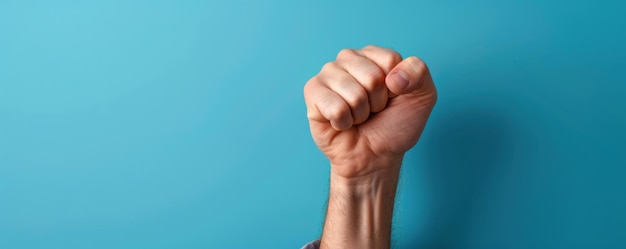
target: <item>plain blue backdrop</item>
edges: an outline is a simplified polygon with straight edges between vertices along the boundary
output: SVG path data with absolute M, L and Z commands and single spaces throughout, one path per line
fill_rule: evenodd
M 4 1 L 0 1 L 0 249 L 43 248 L 297 248 L 320 235 L 328 184 L 328 163 L 310 139 L 302 94 L 302 85 L 341 49 L 375 44 L 395 49 L 405 56 L 418 55 L 429 64 L 441 97 L 418 145 L 406 154 L 395 216 L 394 245 L 399 248 L 626 248 L 626 5 L 621 1 L 232 1 Z

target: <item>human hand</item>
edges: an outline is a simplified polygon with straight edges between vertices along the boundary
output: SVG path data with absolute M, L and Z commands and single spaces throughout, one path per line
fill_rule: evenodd
M 308 81 L 304 88 L 304 93 L 311 133 L 315 142 L 320 149 L 330 160 L 332 173 L 347 178 L 365 176 L 390 167 L 398 167 L 405 152 L 415 145 L 419 138 L 437 98 L 436 90 L 428 68 L 422 60 L 413 56 L 404 59 L 395 51 L 375 46 L 368 46 L 360 50 L 344 49 L 338 54 L 337 59 L 324 65 L 319 73 Z

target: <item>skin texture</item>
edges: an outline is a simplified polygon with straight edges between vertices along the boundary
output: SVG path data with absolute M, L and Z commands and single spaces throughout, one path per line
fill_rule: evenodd
M 343 248 L 389 248 L 393 207 L 399 171 L 405 152 L 415 145 L 419 138 L 437 98 L 436 90 L 428 68 L 422 60 L 413 56 L 404 59 L 395 51 L 375 46 L 368 46 L 359 50 L 347 49 L 340 51 L 335 60 L 324 65 L 319 73 L 308 81 L 304 88 L 304 93 L 311 133 L 316 144 L 328 158 L 331 165 L 329 203 L 320 247 L 326 249 Z

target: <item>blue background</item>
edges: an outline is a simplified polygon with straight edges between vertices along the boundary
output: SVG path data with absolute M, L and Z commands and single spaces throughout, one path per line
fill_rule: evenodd
M 297 248 L 320 235 L 327 191 L 328 163 L 310 139 L 302 96 L 302 85 L 342 48 L 375 44 L 396 49 L 405 56 L 418 55 L 429 64 L 441 96 L 419 144 L 407 154 L 403 168 L 395 217 L 394 246 L 404 248 L 626 248 L 626 48 L 626 18 L 622 1 L 443 1 L 234 1 L 0 1 L 0 248 Z

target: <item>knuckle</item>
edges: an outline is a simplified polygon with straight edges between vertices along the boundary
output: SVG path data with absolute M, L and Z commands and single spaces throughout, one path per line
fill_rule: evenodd
M 320 73 L 331 71 L 336 69 L 337 67 L 337 66 L 336 62 L 332 61 L 330 62 L 328 62 L 323 65 L 320 71 Z
M 389 49 L 385 49 L 384 56 L 384 61 L 382 62 L 386 68 L 391 68 L 398 64 L 398 63 L 402 61 L 402 58 L 400 54 L 394 51 Z
M 356 108 L 360 107 L 367 103 L 368 101 L 368 97 L 367 92 L 363 89 L 361 89 L 356 92 L 346 97 L 346 101 L 348 102 L 351 107 Z
M 345 117 L 350 114 L 350 110 L 344 105 L 331 105 L 333 106 L 328 106 L 328 117 L 326 117 L 330 120 L 341 120 Z
M 339 60 L 346 60 L 346 59 L 356 55 L 358 53 L 353 49 L 345 48 L 347 49 L 342 49 L 337 55 L 336 59 Z
M 350 75 L 346 73 L 340 73 L 342 74 L 338 74 L 330 80 L 326 82 L 328 84 L 326 85 L 331 85 L 335 87 L 341 87 L 346 85 L 347 84 L 355 83 L 355 82 L 354 78 Z
M 381 49 L 381 47 L 371 44 L 368 45 L 362 48 L 365 49 Z
M 319 81 L 317 77 L 315 77 L 311 79 L 304 85 L 303 89 L 303 93 L 305 102 L 307 105 L 312 104 L 310 105 L 315 104 L 316 101 L 320 92 Z
M 303 91 L 305 98 L 309 97 L 312 93 L 313 89 L 312 88 L 314 84 L 316 84 L 317 79 L 316 77 L 312 77 L 304 86 Z
M 402 56 L 397 52 L 393 50 L 387 49 L 386 51 L 388 59 L 391 62 L 400 62 L 402 60 Z
M 363 76 L 364 78 L 364 82 L 362 82 L 367 89 L 371 89 L 375 88 L 376 84 L 383 81 L 385 75 L 383 71 L 377 68 L 373 68 L 373 69 L 366 71 Z
M 303 90 L 304 94 L 304 101 L 306 106 L 307 112 L 307 119 L 319 119 L 321 114 L 317 110 L 317 106 L 319 102 L 319 93 L 320 95 L 319 86 L 319 80 L 315 77 L 306 83 Z

